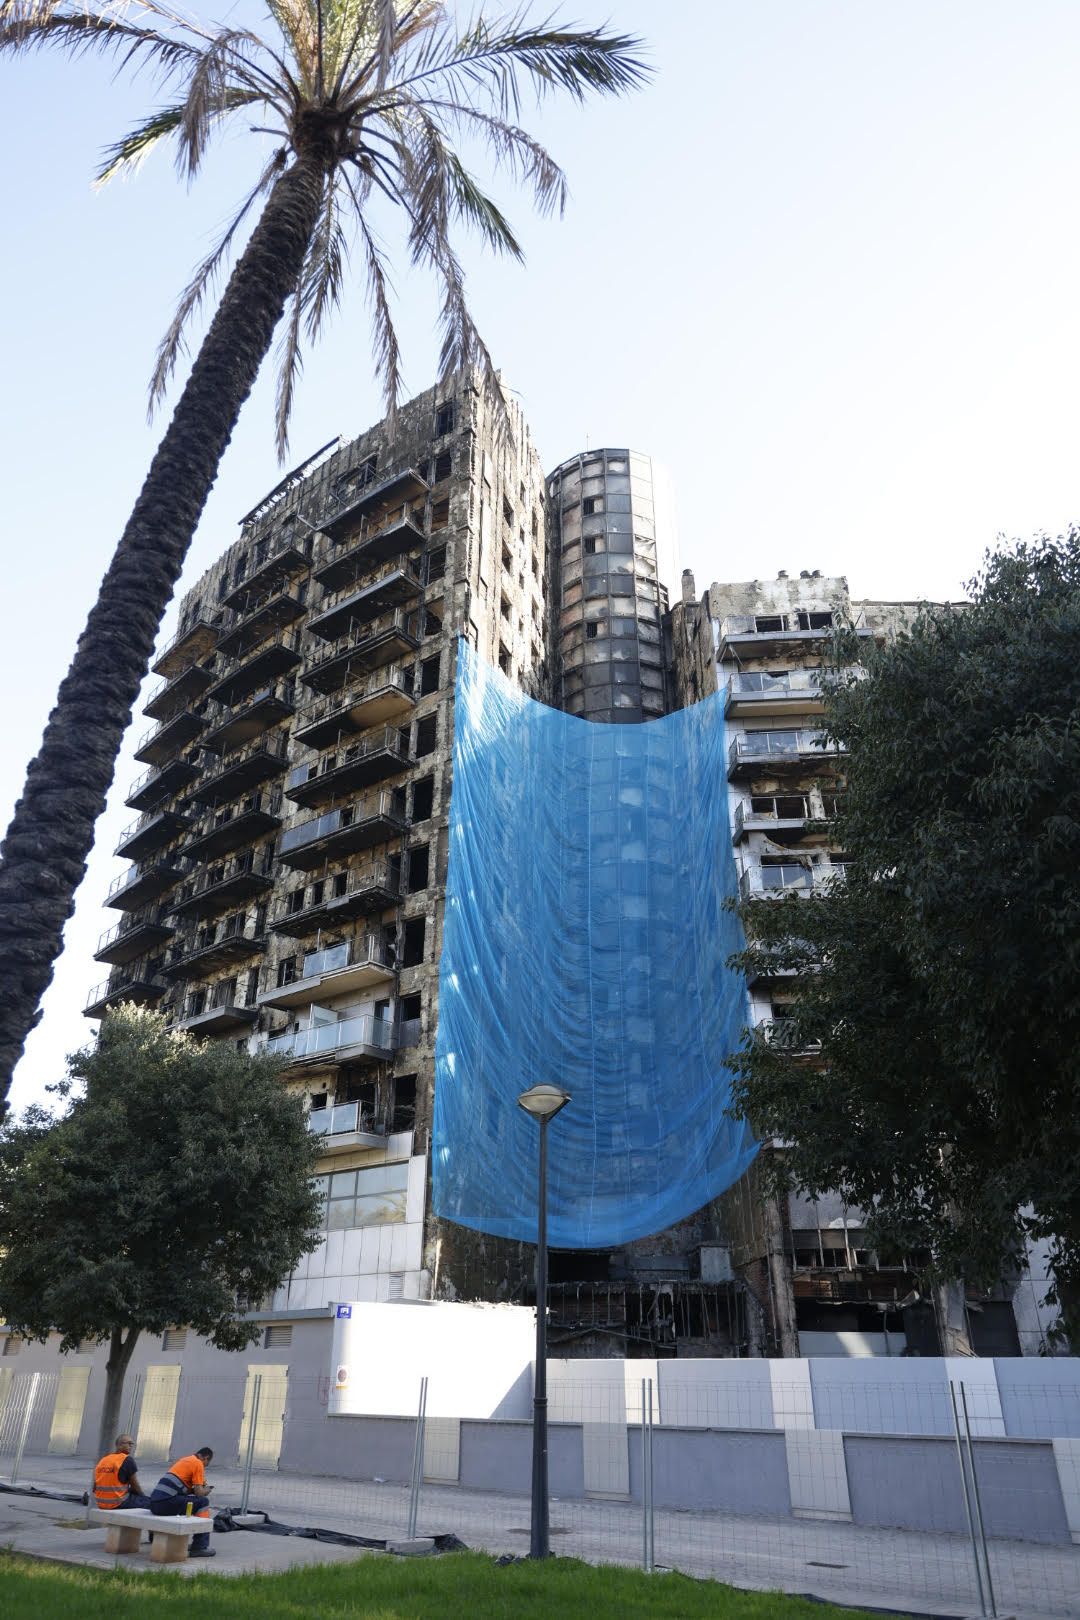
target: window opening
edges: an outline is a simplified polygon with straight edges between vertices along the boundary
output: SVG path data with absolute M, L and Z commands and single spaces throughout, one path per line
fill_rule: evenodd
M 429 845 L 421 845 L 413 847 L 409 852 L 408 871 L 408 892 L 412 893 L 421 891 L 427 888 L 429 879 Z
M 420 917 L 406 920 L 404 927 L 404 943 L 402 965 L 408 967 L 419 965 L 424 959 L 426 927 L 426 918 Z
M 412 792 L 412 821 L 416 823 L 427 819 L 431 816 L 433 808 L 434 778 L 430 776 L 414 782 Z

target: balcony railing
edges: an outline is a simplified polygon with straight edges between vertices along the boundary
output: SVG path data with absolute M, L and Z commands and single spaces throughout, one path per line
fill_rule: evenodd
M 194 939 L 178 944 L 169 952 L 165 965 L 166 971 L 172 974 L 182 972 L 197 963 L 208 964 L 215 959 L 249 955 L 264 948 L 266 942 L 265 935 L 244 913 L 237 913 L 224 919 L 212 927 L 201 929 Z
M 212 796 L 220 802 L 279 774 L 288 760 L 287 738 L 283 737 L 267 737 L 263 735 L 255 738 L 242 747 L 224 755 L 211 757 L 203 779 L 187 795 L 189 800 L 208 802 Z
M 276 630 L 300 617 L 305 610 L 303 585 L 295 586 L 280 584 L 262 592 L 255 594 L 240 608 L 223 610 L 223 622 L 218 641 L 218 650 L 226 656 L 237 656 L 260 642 Z
M 412 668 L 391 663 L 353 683 L 345 690 L 316 699 L 297 712 L 293 735 L 315 747 L 333 739 L 335 731 L 355 731 L 364 728 L 365 717 L 385 699 L 380 711 L 373 716 L 374 723 L 385 717 L 388 708 L 400 713 L 414 702 L 415 675 Z M 317 738 L 309 735 L 317 729 Z
M 308 622 L 308 631 L 326 640 L 335 640 L 351 629 L 369 624 L 388 609 L 406 604 L 417 597 L 423 589 L 419 568 L 412 560 L 403 559 L 394 566 L 381 568 L 368 579 L 328 594 Z
M 315 927 L 368 910 L 381 910 L 401 897 L 402 877 L 400 863 L 392 865 L 387 860 L 360 872 L 350 871 L 336 875 L 344 880 L 345 886 L 337 892 L 333 874 L 320 882 L 320 896 L 308 898 L 308 886 L 297 889 L 274 909 L 270 922 L 271 931 L 298 934 L 313 931 Z
M 787 1018 L 778 1018 L 764 1021 L 757 1026 L 757 1031 L 767 1045 L 781 1051 L 799 1054 L 812 1054 L 821 1051 L 821 1042 L 808 1039 L 802 1032 L 798 1020 Z
M 746 831 L 763 830 L 767 833 L 771 828 L 792 827 L 818 820 L 833 819 L 827 815 L 815 818 L 809 799 L 804 795 L 754 795 L 749 803 L 742 799 L 736 804 L 734 822 L 734 835 L 737 841 Z
M 276 677 L 285 674 L 300 663 L 304 643 L 301 635 L 293 628 L 254 649 L 228 660 L 220 660 L 225 668 L 208 692 L 208 698 L 222 705 L 232 705 L 247 695 L 268 684 Z
M 203 614 L 181 628 L 151 666 L 154 672 L 171 679 L 197 658 L 205 655 L 211 651 L 216 643 L 218 629 L 217 620 Z
M 730 691 L 741 695 L 762 697 L 794 695 L 812 698 L 821 696 L 821 675 L 819 671 L 798 670 L 787 673 L 773 675 L 766 672 L 737 672 L 730 676 Z
M 95 953 L 95 959 L 118 962 L 125 962 L 136 956 L 144 954 L 147 948 L 170 937 L 174 931 L 172 925 L 164 921 L 162 907 L 152 906 L 140 911 L 128 914 L 99 937 Z
M 365 1014 L 350 1019 L 315 1026 L 269 1038 L 265 1047 L 266 1052 L 289 1058 L 293 1061 L 332 1056 L 353 1048 L 368 1048 L 388 1055 L 393 1049 L 393 1025 L 390 1019 Z
M 359 1102 L 352 1102 L 310 1111 L 307 1117 L 307 1127 L 312 1134 L 322 1136 L 334 1136 L 346 1133 L 358 1133 L 383 1138 L 386 1134 L 384 1127 L 379 1127 L 372 1116 L 363 1114 Z
M 830 741 L 819 732 L 799 729 L 768 730 L 762 729 L 741 734 L 734 739 L 729 750 L 729 769 L 746 760 L 771 759 L 786 761 L 846 752 L 846 748 Z
M 352 788 L 366 786 L 372 781 L 404 768 L 410 761 L 407 741 L 396 726 L 386 726 L 363 736 L 359 740 L 323 756 L 315 762 L 296 765 L 287 775 L 284 795 L 299 802 L 310 802 L 319 797 L 325 799 Z M 380 762 L 377 756 L 390 756 Z
M 359 516 L 377 507 L 388 509 L 401 505 L 404 500 L 427 493 L 428 481 L 414 468 L 405 468 L 389 477 L 377 481 L 358 476 L 350 489 L 346 480 L 339 480 L 341 488 L 332 495 L 318 521 L 318 527 L 329 533 L 349 525 L 354 515 Z
M 90 991 L 84 1009 L 84 1016 L 99 1017 L 112 1006 L 128 1000 L 142 1005 L 160 998 L 167 990 L 167 983 L 157 970 L 144 961 L 137 961 L 117 969 Z
M 418 612 L 399 609 L 355 631 L 335 639 L 307 658 L 302 671 L 302 680 L 319 690 L 331 691 L 342 685 L 351 669 L 364 670 L 385 666 L 396 656 L 403 656 L 417 648 L 421 639 L 421 618 Z
M 740 876 L 740 895 L 743 900 L 759 896 L 777 897 L 790 892 L 805 894 L 825 888 L 833 881 L 844 882 L 848 866 L 844 863 L 807 865 L 796 862 L 786 862 L 773 865 L 749 867 Z
M 393 964 L 390 951 L 385 941 L 380 935 L 371 934 L 356 938 L 304 955 L 301 974 L 305 978 L 333 973 L 351 966 L 373 965 L 391 968 Z
M 260 687 L 233 705 L 215 705 L 201 744 L 206 748 L 227 748 L 231 743 L 262 732 L 278 720 L 294 713 L 295 683 L 292 679 L 282 679 Z
M 287 829 L 281 835 L 278 852 L 283 856 L 367 821 L 383 819 L 399 822 L 402 830 L 406 824 L 404 797 L 399 791 L 385 791 L 360 798 L 354 804 L 337 808 Z

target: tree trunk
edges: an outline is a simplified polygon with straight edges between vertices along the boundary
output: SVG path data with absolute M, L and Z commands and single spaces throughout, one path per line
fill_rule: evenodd
M 121 1404 L 125 1378 L 134 1348 L 140 1333 L 139 1327 L 130 1326 L 125 1340 L 122 1327 L 114 1327 L 111 1333 L 109 1356 L 106 1365 L 106 1384 L 99 1429 L 98 1455 L 102 1456 L 114 1450 L 114 1443 L 121 1431 Z
M 237 263 L 105 577 L 48 723 L 0 852 L 0 960 L 4 968 L 4 995 L 0 1004 L 0 1118 L 13 1069 L 36 1022 L 92 844 L 95 823 L 105 804 L 119 747 L 147 668 L 159 626 L 243 403 L 250 392 L 298 274 L 318 217 L 323 177 L 316 163 L 296 162 L 278 178 L 245 251 Z
M 934 1305 L 942 1356 L 971 1356 L 975 1354 L 971 1342 L 965 1305 L 965 1289 L 962 1281 L 952 1281 L 935 1286 L 933 1292 Z

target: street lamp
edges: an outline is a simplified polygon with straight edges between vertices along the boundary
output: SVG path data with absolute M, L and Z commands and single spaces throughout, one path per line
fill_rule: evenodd
M 518 1105 L 540 1123 L 536 1276 L 536 1347 L 534 1389 L 530 1553 L 532 1559 L 549 1556 L 549 1515 L 546 1365 L 547 1252 L 546 1205 L 547 1127 L 551 1119 L 571 1100 L 569 1094 L 554 1085 L 540 1083 L 518 1096 Z

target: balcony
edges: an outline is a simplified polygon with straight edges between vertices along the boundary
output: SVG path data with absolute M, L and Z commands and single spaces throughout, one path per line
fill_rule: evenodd
M 199 1036 L 217 1035 L 254 1024 L 258 1016 L 256 1007 L 240 1006 L 223 996 L 222 1000 L 207 1007 L 203 1011 L 189 1013 L 172 1023 L 171 1029 L 190 1033 Z
M 225 610 L 224 623 L 217 644 L 219 653 L 227 657 L 239 657 L 302 616 L 305 611 L 303 590 L 281 585 L 260 597 L 249 598 L 239 610 Z
M 203 730 L 206 722 L 201 715 L 188 711 L 182 711 L 145 733 L 134 753 L 134 757 L 141 762 L 152 765 L 159 765 L 180 754 Z
M 110 1009 L 125 1002 L 133 1002 L 138 1005 L 150 1005 L 160 999 L 167 987 L 164 978 L 145 961 L 138 961 L 124 966 L 92 989 L 83 1012 L 85 1017 L 100 1018 Z
M 200 862 L 184 860 L 184 870 L 198 873 L 192 881 L 180 887 L 168 909 L 173 917 L 194 918 L 213 915 L 228 907 L 267 891 L 273 887 L 276 865 L 268 848 L 257 855 L 252 849 L 222 865 L 206 870 Z
M 329 877 L 317 885 L 318 896 L 303 904 L 308 892 L 306 888 L 297 889 L 274 911 L 269 924 L 271 932 L 297 938 L 321 929 L 335 926 L 359 916 L 381 913 L 400 900 L 402 891 L 400 864 L 384 862 L 364 873 L 348 872 Z M 339 881 L 342 886 L 340 893 L 335 891 Z
M 250 572 L 223 598 L 225 607 L 232 609 L 242 609 L 253 594 L 265 595 L 288 580 L 304 572 L 308 566 L 308 557 L 302 540 L 295 532 L 297 521 L 285 519 L 282 531 L 275 537 L 265 537 L 256 542 L 251 553 Z
M 269 728 L 294 713 L 294 683 L 290 680 L 283 680 L 260 688 L 238 703 L 218 711 L 202 738 L 202 747 L 222 754 L 260 735 Z
M 277 1008 L 302 1006 L 348 993 L 366 990 L 392 983 L 396 972 L 389 947 L 381 936 L 373 934 L 353 939 L 304 956 L 299 977 L 260 994 L 258 1005 Z
M 337 751 L 325 755 L 317 762 L 295 766 L 286 777 L 284 796 L 301 805 L 323 804 L 379 782 L 406 769 L 410 763 L 407 737 L 397 727 L 387 726 Z
M 171 679 L 181 673 L 193 662 L 204 658 L 215 649 L 219 627 L 204 615 L 179 631 L 151 667 L 154 673 Z
M 213 661 L 212 657 L 202 662 L 193 662 L 155 688 L 143 709 L 144 714 L 158 720 L 168 719 L 200 697 L 215 680 Z
M 139 860 L 168 844 L 189 825 L 190 817 L 174 809 L 168 808 L 149 812 L 129 824 L 122 832 L 118 843 L 113 852 L 117 857 Z
M 296 632 L 291 632 L 261 647 L 245 660 L 238 662 L 216 681 L 206 694 L 208 699 L 224 706 L 232 706 L 249 695 L 273 683 L 276 678 L 291 671 L 301 661 L 300 638 Z
M 790 1018 L 776 1018 L 763 1021 L 756 1026 L 755 1032 L 770 1048 L 797 1056 L 805 1055 L 810 1056 L 820 1053 L 822 1044 L 818 1041 L 812 1041 L 802 1034 L 798 1021 Z
M 258 931 L 242 912 L 200 929 L 191 941 L 177 943 L 169 953 L 162 972 L 172 979 L 199 976 L 235 961 L 242 960 L 264 950 L 266 945 L 266 934 Z
M 175 929 L 165 922 L 160 908 L 153 907 L 126 917 L 100 936 L 95 953 L 95 960 L 112 964 L 122 965 L 141 957 L 173 936 Z
M 387 842 L 402 835 L 408 828 L 404 794 L 399 790 L 385 790 L 366 796 L 351 805 L 341 807 L 286 829 L 279 840 L 278 856 L 282 865 L 310 871 L 330 860 Z
M 771 774 L 794 767 L 804 770 L 825 767 L 835 769 L 841 756 L 846 750 L 825 739 L 820 732 L 790 729 L 749 731 L 735 737 L 728 752 L 728 780 Z
M 375 1121 L 362 1113 L 358 1101 L 310 1111 L 307 1117 L 307 1129 L 324 1140 L 320 1143 L 326 1153 L 342 1152 L 352 1148 L 387 1148 L 390 1140 L 384 1131 L 374 1129 Z
M 271 1037 L 266 1041 L 265 1052 L 282 1058 L 287 1066 L 318 1064 L 326 1065 L 366 1058 L 380 1061 L 388 1058 L 394 1049 L 394 1034 L 392 1020 L 367 1014 L 335 1022 L 316 1025 L 300 1030 Z
M 403 555 L 424 544 L 425 538 L 422 524 L 417 522 L 407 507 L 403 507 L 380 527 L 373 528 L 364 524 L 347 549 L 332 548 L 327 557 L 315 570 L 315 579 L 328 591 L 351 586 L 375 564 Z
M 193 829 L 183 848 L 185 864 L 227 854 L 252 841 L 265 833 L 281 827 L 281 801 L 279 792 L 251 794 L 239 805 L 227 807 L 216 813 L 203 818 Z
M 790 794 L 786 795 L 753 795 L 749 802 L 741 801 L 736 805 L 734 821 L 733 841 L 737 843 L 750 834 L 756 832 L 765 833 L 772 841 L 788 844 L 800 841 L 814 825 L 828 818 L 813 816 L 809 799 L 804 795 Z
M 163 799 L 174 795 L 198 776 L 199 768 L 189 757 L 181 756 L 167 761 L 159 767 L 151 767 L 133 782 L 125 800 L 126 805 L 137 810 L 148 810 Z
M 717 658 L 722 661 L 731 658 L 744 662 L 748 659 L 782 655 L 795 655 L 809 648 L 815 648 L 832 636 L 839 623 L 834 623 L 834 614 L 827 610 L 797 610 L 789 613 L 770 615 L 731 616 L 719 622 L 717 638 Z M 875 632 L 861 621 L 850 627 L 861 638 L 872 639 Z
M 106 907 L 128 911 L 141 910 L 147 903 L 157 898 L 173 887 L 182 874 L 175 858 L 161 857 L 156 860 L 142 863 L 129 868 L 114 879 L 107 893 L 105 903 Z
M 329 508 L 319 520 L 318 526 L 325 534 L 338 535 L 347 532 L 358 519 L 379 511 L 387 512 L 425 494 L 429 487 L 425 478 L 414 468 L 406 468 L 377 484 L 372 483 L 354 490 L 341 501 Z
M 423 590 L 418 569 L 410 562 L 404 562 L 397 567 L 382 574 L 375 580 L 330 599 L 326 606 L 309 620 L 308 631 L 326 640 L 333 640 L 371 621 L 387 611 L 408 603 L 414 603 Z
M 823 704 L 819 670 L 797 670 L 781 675 L 771 675 L 765 672 L 740 672 L 729 675 L 725 700 L 725 717 L 739 718 L 821 712 Z
M 356 732 L 411 714 L 415 706 L 413 670 L 391 665 L 376 672 L 336 696 L 319 698 L 301 711 L 293 731 L 294 740 L 308 747 L 321 748 L 337 742 L 342 735 Z
M 232 799 L 278 775 L 284 770 L 288 758 L 287 743 L 285 737 L 259 739 L 213 763 L 196 787 L 189 792 L 187 799 L 205 804 L 220 803 Z
M 355 675 L 383 667 L 414 652 L 419 646 L 421 638 L 421 620 L 419 614 L 399 611 L 361 633 L 345 636 L 308 658 L 301 674 L 302 681 L 314 690 L 324 693 L 335 692 Z
M 833 881 L 841 883 L 846 879 L 847 867 L 845 863 L 807 865 L 797 862 L 786 862 L 772 865 L 748 867 L 740 876 L 740 897 L 743 901 L 759 897 L 778 898 L 792 892 L 805 897 L 817 890 L 826 890 Z

